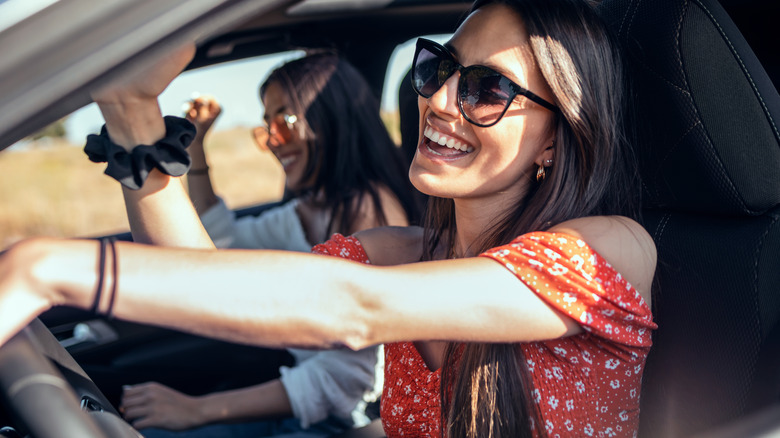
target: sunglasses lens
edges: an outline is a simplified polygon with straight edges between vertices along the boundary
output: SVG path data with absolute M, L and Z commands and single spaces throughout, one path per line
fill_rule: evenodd
M 503 76 L 487 68 L 472 67 L 465 69 L 461 72 L 462 76 L 459 85 L 459 103 L 464 114 L 470 121 L 479 125 L 489 125 L 499 120 L 515 95 L 512 89 L 511 82 Z
M 501 119 L 516 95 L 522 94 L 537 102 L 541 101 L 547 108 L 554 110 L 554 106 L 539 98 L 526 90 L 521 89 L 509 79 L 491 68 L 477 65 L 465 67 L 458 64 L 446 48 L 428 40 L 420 39 L 418 43 L 412 73 L 413 89 L 424 98 L 430 98 L 456 71 L 460 72 L 458 87 L 458 106 L 463 116 L 471 123 L 484 127 L 491 126 Z
M 433 95 L 451 75 L 454 69 L 455 64 L 450 60 L 443 58 L 438 54 L 430 51 L 424 48 L 418 48 L 412 75 L 413 87 L 420 95 L 427 98 Z
M 272 119 L 267 128 L 268 134 L 268 139 L 267 141 L 269 146 L 280 146 L 288 143 L 293 139 L 292 124 L 294 120 L 289 123 L 287 117 L 291 117 L 283 114 L 278 114 Z

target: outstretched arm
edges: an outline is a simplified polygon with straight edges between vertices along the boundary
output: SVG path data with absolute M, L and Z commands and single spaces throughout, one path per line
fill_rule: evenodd
M 129 151 L 139 144 L 151 145 L 165 136 L 165 128 L 157 97 L 189 62 L 194 54 L 194 46 L 186 46 L 136 77 L 93 93 L 93 99 L 98 105 L 106 122 L 106 127 L 112 141 Z M 134 240 L 138 242 L 170 246 L 202 248 L 213 248 L 211 241 L 201 224 L 180 179 L 165 175 L 155 169 L 151 171 L 143 187 L 138 190 L 123 189 L 128 216 Z
M 183 430 L 197 427 L 212 423 L 292 416 L 292 409 L 283 386 L 279 378 L 265 383 L 244 388 L 213 393 L 201 396 L 190 396 L 154 382 L 124 388 L 120 410 L 128 421 L 137 429 L 153 427 L 171 430 Z
M 118 285 L 114 313 L 121 318 L 238 342 L 279 347 L 299 346 L 328 348 L 342 344 L 354 349 L 392 341 L 439 340 L 486 342 L 518 342 L 557 338 L 583 330 L 575 321 L 551 307 L 503 265 L 485 257 L 385 266 L 365 265 L 336 257 L 281 251 L 228 250 L 219 251 L 156 247 L 118 242 Z M 55 304 L 89 308 L 94 297 L 98 248 L 96 241 L 37 239 L 14 245 L 0 259 L 0 343 L 27 324 L 31 319 Z M 655 261 L 651 238 L 636 223 L 629 228 L 614 220 L 600 219 L 591 227 L 586 217 L 584 224 L 563 228 L 569 235 L 580 236 L 612 263 L 648 302 Z M 106 309 L 108 298 L 104 298 L 99 309 Z
M 535 321 L 546 307 L 523 287 L 497 263 L 482 259 L 467 259 L 392 267 L 376 267 L 327 256 L 279 251 L 226 250 L 218 251 L 158 247 L 118 242 L 118 285 L 114 313 L 118 318 L 177 329 L 237 342 L 275 347 L 311 347 L 328 348 L 343 344 L 354 349 L 390 341 L 440 339 L 479 340 L 524 340 L 560 336 L 566 332 L 566 325 L 560 322 L 524 333 L 516 330 L 495 330 L 494 321 Z M 98 276 L 96 272 L 98 245 L 93 241 L 36 239 L 12 246 L 0 259 L 0 332 L 3 340 L 28 323 L 36 315 L 54 305 L 68 305 L 86 309 L 91 307 Z M 100 309 L 106 309 L 108 299 L 105 294 Z M 478 297 L 467 292 L 479 290 Z M 485 283 L 496 286 L 485 290 Z

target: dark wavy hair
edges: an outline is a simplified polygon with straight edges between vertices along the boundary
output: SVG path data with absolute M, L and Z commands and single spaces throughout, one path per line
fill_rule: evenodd
M 560 110 L 554 123 L 554 166 L 546 169 L 546 176 L 540 183 L 528 174 L 531 188 L 523 200 L 509 207 L 483 234 L 472 250 L 477 253 L 502 245 L 527 232 L 544 230 L 569 219 L 597 215 L 622 215 L 638 220 L 641 189 L 631 137 L 627 81 L 618 43 L 587 0 L 476 0 L 471 12 L 490 4 L 506 4 L 520 15 L 529 36 L 529 46 Z M 537 432 L 544 436 L 544 426 L 538 409 L 531 401 L 532 380 L 518 344 L 451 344 L 447 347 L 442 374 L 442 425 L 449 437 L 530 437 L 533 422 Z M 453 245 L 456 228 L 452 199 L 430 198 L 424 221 L 425 231 L 423 260 L 431 260 L 442 244 L 448 257 L 454 257 Z
M 355 67 L 334 52 L 319 52 L 291 61 L 274 70 L 259 88 L 261 99 L 270 83 L 277 83 L 289 95 L 293 111 L 301 121 L 295 125 L 307 144 L 309 159 L 302 179 L 310 183 L 293 193 L 287 193 L 286 197 L 313 194 L 322 190 L 324 197 L 320 206 L 331 211 L 331 220 L 327 233 L 337 232 L 345 234 L 352 231 L 357 213 L 368 195 L 373 203 L 380 225 L 387 224 L 378 190 L 382 185 L 391 191 L 404 209 L 410 223 L 419 222 L 420 208 L 408 178 L 408 164 L 391 138 L 379 115 L 379 102 L 366 80 Z

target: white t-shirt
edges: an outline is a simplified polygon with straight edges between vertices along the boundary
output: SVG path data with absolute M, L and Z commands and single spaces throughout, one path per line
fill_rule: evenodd
M 383 378 L 383 352 L 381 347 L 371 347 L 358 351 L 345 349 L 333 350 L 312 350 L 288 349 L 296 361 L 295 367 L 280 367 L 281 381 L 290 400 L 294 416 L 299 419 L 303 428 L 332 416 L 354 424 L 357 428 L 370 422 L 364 411 L 368 402 L 375 401 L 381 393 Z M 312 246 L 307 240 L 301 222 L 295 210 L 299 200 L 295 199 L 270 209 L 257 216 L 246 216 L 238 219 L 220 198 L 217 204 L 201 215 L 201 221 L 217 247 L 221 248 L 274 249 L 309 252 Z

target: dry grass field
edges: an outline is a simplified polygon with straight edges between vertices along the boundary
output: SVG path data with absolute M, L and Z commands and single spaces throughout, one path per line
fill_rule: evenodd
M 127 231 L 129 227 L 125 212 L 120 185 L 111 178 L 103 174 L 105 164 L 91 163 L 82 151 L 83 145 L 73 145 L 61 140 L 44 139 L 25 148 L 0 152 L 0 250 L 25 237 L 40 236 L 69 237 L 92 237 Z M 229 207 L 237 208 L 280 199 L 283 193 L 284 175 L 281 167 L 270 152 L 259 150 L 251 139 L 250 128 L 237 128 L 229 130 L 214 132 L 206 138 L 206 151 L 209 161 L 211 178 L 217 193 L 224 198 Z M 397 112 L 381 114 L 394 142 L 400 143 L 400 132 Z
M 109 234 L 128 230 L 120 186 L 116 181 L 103 174 L 105 164 L 91 163 L 81 149 L 83 145 L 76 146 L 60 141 L 47 140 L 19 150 L 8 150 L 0 153 L 0 250 L 23 238 L 32 236 L 87 237 Z M 206 149 L 210 164 L 212 181 L 216 192 L 224 197 L 229 206 L 235 208 L 280 199 L 283 189 L 283 171 L 270 152 L 261 152 L 254 144 L 248 128 L 237 128 L 228 131 L 214 132 L 207 140 Z

